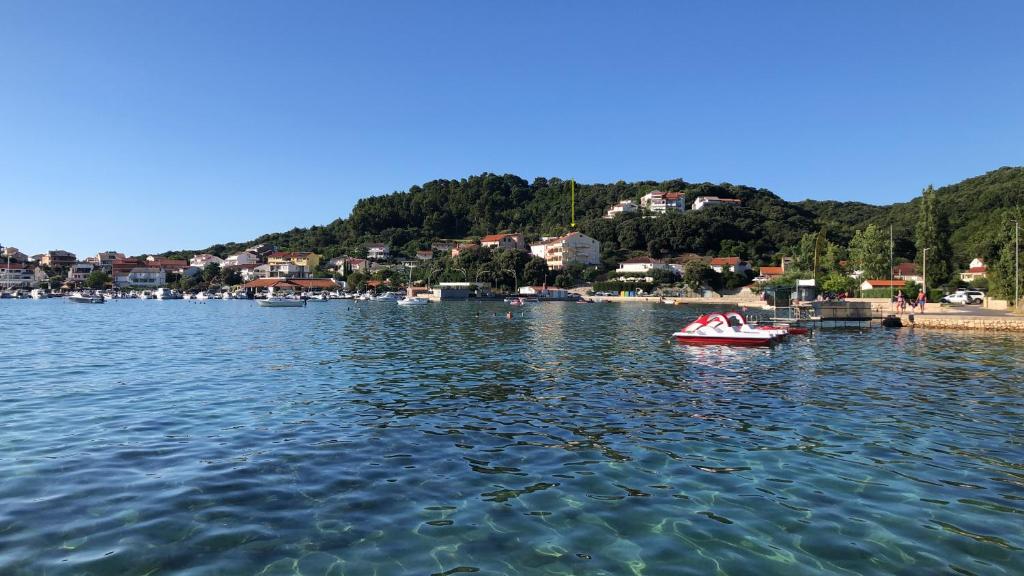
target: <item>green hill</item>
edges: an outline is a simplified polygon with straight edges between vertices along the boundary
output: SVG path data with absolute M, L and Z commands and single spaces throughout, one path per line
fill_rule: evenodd
M 819 234 L 839 246 L 846 246 L 857 231 L 872 223 L 886 230 L 893 227 L 897 257 L 915 259 L 914 233 L 920 216 L 921 198 L 884 207 L 854 202 L 816 201 L 787 202 L 768 190 L 733 184 L 690 183 L 682 180 L 575 184 L 575 217 L 577 229 L 601 241 L 606 267 L 639 251 L 657 257 L 689 252 L 714 255 L 738 255 L 766 264 L 783 254 L 796 254 L 805 235 Z M 572 218 L 569 180 L 538 178 L 531 183 L 517 176 L 486 173 L 457 180 L 434 180 L 405 191 L 360 199 L 347 219 L 337 219 L 326 225 L 267 234 L 249 242 L 210 246 L 203 251 L 223 255 L 255 243 L 270 242 L 283 249 L 315 251 L 329 257 L 358 252 L 366 242 L 387 242 L 396 253 L 410 255 L 435 239 L 475 237 L 502 231 L 524 232 L 528 238 L 569 232 Z M 973 258 L 980 256 L 995 262 L 1006 242 L 1006 215 L 1024 205 L 1024 167 L 1006 167 L 936 190 L 937 209 L 950 245 L 949 269 L 960 270 Z M 635 199 L 654 189 L 686 192 L 688 204 L 697 196 L 716 196 L 742 199 L 742 206 L 719 206 L 649 219 L 626 214 L 611 221 L 601 218 L 610 205 L 622 199 Z M 190 255 L 192 250 L 167 254 Z

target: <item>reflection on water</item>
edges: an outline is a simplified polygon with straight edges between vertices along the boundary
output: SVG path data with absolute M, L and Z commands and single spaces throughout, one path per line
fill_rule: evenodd
M 8 328 L 0 344 L 0 561 L 2 574 L 354 574 L 732 574 L 1017 573 L 1024 562 L 1024 467 L 1021 460 L 1024 346 L 1014 337 L 911 331 L 824 332 L 768 349 L 685 347 L 667 340 L 686 321 L 687 311 L 667 306 L 546 304 L 527 305 L 508 321 L 502 304 L 457 303 L 405 309 L 385 303 L 315 302 L 303 309 L 261 309 L 248 302 L 129 301 L 91 307 L 52 301 L 1 301 L 0 318 Z

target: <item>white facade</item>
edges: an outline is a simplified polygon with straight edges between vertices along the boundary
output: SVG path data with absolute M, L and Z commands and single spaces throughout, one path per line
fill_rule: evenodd
M 614 219 L 618 214 L 635 213 L 639 211 L 639 205 L 631 200 L 624 200 L 617 203 L 610 208 L 609 209 L 604 217 L 606 219 Z
M 741 260 L 737 257 L 721 257 L 712 259 L 709 265 L 713 270 L 719 273 L 723 273 L 726 269 L 737 274 L 743 274 L 752 269 L 749 263 Z
M 694 199 L 693 210 L 699 210 L 706 206 L 721 205 L 740 205 L 741 201 L 737 199 L 731 199 L 707 196 L 701 196 Z
M 685 211 L 685 193 L 679 192 L 673 192 L 653 191 L 641 197 L 640 203 L 643 208 L 655 214 L 662 214 L 672 211 L 676 211 L 680 212 Z
M 573 232 L 565 236 L 549 239 L 539 244 L 531 245 L 531 254 L 545 259 L 550 269 L 560 269 L 571 264 L 577 263 L 585 265 L 596 265 L 600 263 L 600 244 L 597 240 L 578 232 Z
M 214 263 L 219 265 L 223 265 L 225 261 L 217 256 L 210 254 L 200 254 L 191 258 L 188 265 L 202 268 L 209 264 Z
M 390 251 L 388 246 L 384 244 L 372 244 L 367 246 L 367 257 L 371 259 L 387 259 L 390 255 Z
M 11 288 L 31 288 L 37 286 L 40 280 L 37 278 L 34 270 L 26 268 L 21 264 L 16 264 L 12 263 L 9 268 L 5 260 L 0 265 L 0 288 L 6 289 Z M 45 272 L 43 276 L 45 280 Z
M 548 298 L 564 299 L 568 297 L 568 290 L 553 287 L 537 286 L 525 286 L 519 288 L 519 294 L 526 296 L 534 296 Z
M 250 252 L 245 251 L 230 255 L 223 261 L 222 266 L 226 267 L 259 264 L 260 261 L 258 256 Z
M 88 262 L 80 262 L 71 266 L 68 270 L 67 281 L 74 283 L 79 283 L 84 282 L 88 275 L 92 273 L 94 269 L 94 265 Z
M 121 287 L 134 286 L 159 287 L 166 283 L 166 276 L 164 270 L 159 268 L 139 267 L 135 267 L 126 272 L 121 271 L 116 274 L 114 278 L 114 285 Z
M 240 274 L 243 280 L 247 282 L 255 279 L 271 277 L 271 266 L 268 264 L 264 264 L 251 268 L 246 268 L 241 270 Z

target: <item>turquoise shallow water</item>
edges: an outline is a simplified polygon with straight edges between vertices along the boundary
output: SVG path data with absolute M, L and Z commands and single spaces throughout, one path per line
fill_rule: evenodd
M 96 307 L 53 301 L 1 301 L 0 358 L 0 574 L 523 574 L 1021 574 L 1024 557 L 1024 346 L 1019 337 L 919 331 L 824 332 L 770 349 L 687 348 L 666 339 L 693 311 L 657 306 L 538 304 L 508 322 L 501 304 L 448 303 L 407 309 L 385 303 L 315 302 L 303 309 L 261 309 L 248 302 L 120 301 Z

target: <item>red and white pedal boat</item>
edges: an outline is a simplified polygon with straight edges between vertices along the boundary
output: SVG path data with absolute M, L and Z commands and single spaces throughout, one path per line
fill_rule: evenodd
M 760 346 L 769 345 L 785 338 L 788 334 L 787 329 L 772 327 L 756 327 L 747 324 L 745 320 L 740 314 L 733 312 L 726 313 L 713 313 L 702 315 L 681 330 L 672 335 L 677 342 L 688 344 L 703 345 L 709 344 L 737 346 Z

